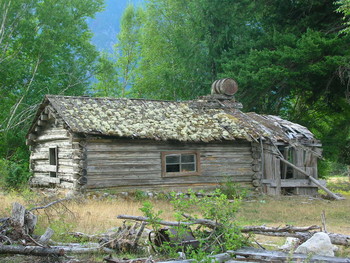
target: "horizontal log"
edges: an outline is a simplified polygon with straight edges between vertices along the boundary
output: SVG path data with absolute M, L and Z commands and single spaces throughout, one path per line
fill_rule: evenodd
M 61 179 L 56 177 L 42 176 L 44 177 L 32 177 L 31 182 L 35 184 L 36 183 L 48 183 L 59 184 Z
M 281 187 L 318 187 L 318 186 L 309 180 L 307 179 L 282 179 L 281 182 Z M 264 179 L 263 178 L 262 183 L 267 184 L 269 184 L 270 187 L 276 187 L 277 185 L 275 180 L 269 179 Z M 322 180 L 320 183 L 324 184 L 323 183 Z
M 310 231 L 319 228 L 318 226 L 302 227 L 298 227 L 288 226 L 280 228 L 269 227 L 261 226 L 247 226 L 242 228 L 242 233 L 252 233 L 260 235 L 270 236 L 283 237 L 293 237 L 298 238 L 305 241 L 313 236 L 318 231 Z M 350 246 L 350 235 L 347 235 L 335 233 L 327 233 L 330 238 L 332 244 L 337 245 Z
M 100 174 L 107 173 L 113 173 L 117 174 L 122 173 L 131 173 L 129 174 L 136 173 L 152 173 L 159 174 L 161 170 L 161 164 L 157 165 L 151 164 L 149 165 L 122 165 L 112 166 L 114 165 L 106 166 L 89 166 L 88 164 L 87 171 L 89 175 L 91 173 L 89 172 L 102 173 Z
M 34 167 L 32 168 L 34 172 L 56 172 L 56 165 L 47 165 L 49 164 L 44 165 L 34 164 Z
M 346 258 L 328 257 L 326 256 L 310 255 L 294 253 L 292 254 L 279 251 L 272 251 L 253 248 L 247 247 L 232 251 L 227 251 L 227 253 L 245 258 L 245 261 L 254 262 L 312 262 L 317 263 L 315 262 L 321 263 L 319 262 L 328 263 L 348 263 L 350 259 Z
M 86 247 L 78 246 L 80 247 L 66 246 L 55 246 L 47 247 L 33 246 L 11 245 L 0 245 L 0 254 L 19 254 L 23 255 L 44 256 L 51 255 L 62 256 L 69 253 L 76 254 L 86 254 L 100 252 L 108 253 L 109 254 L 114 252 L 113 250 L 105 248 L 97 247 Z
M 167 226 L 171 226 L 188 225 L 186 226 L 197 224 L 205 225 L 206 226 L 213 229 L 219 227 L 223 225 L 221 224 L 211 220 L 203 219 L 194 219 L 190 221 L 192 222 L 184 222 L 178 221 L 180 222 L 172 221 L 167 221 L 161 220 L 156 223 Z M 147 217 L 138 216 L 124 215 L 118 215 L 117 218 L 120 219 L 125 219 L 139 221 L 145 222 L 149 222 L 151 220 Z
M 296 232 L 305 232 L 313 230 L 321 230 L 321 227 L 316 225 L 309 226 L 305 227 L 302 227 L 287 225 L 283 227 L 268 227 L 263 225 L 261 226 L 246 226 L 242 228 L 242 232 L 244 233 L 253 232 L 287 232 L 291 233 Z
M 87 160 L 90 167 L 91 166 L 99 166 L 104 167 L 102 166 L 116 165 L 114 166 L 123 165 L 129 166 L 138 165 L 159 165 L 161 162 L 160 158 L 156 159 L 152 158 L 147 159 L 141 158 L 127 158 L 121 159 L 117 158 L 119 159 L 102 159 L 104 160 L 89 159 Z
M 219 144 L 215 143 L 201 144 L 189 143 L 185 144 L 183 143 L 173 144 L 164 142 L 158 143 L 150 140 L 148 141 L 140 141 L 132 140 L 134 141 L 109 140 L 108 142 L 96 141 L 93 142 L 88 140 L 87 149 L 90 150 L 101 151 L 105 150 L 109 151 L 113 150 L 122 151 L 131 151 L 129 150 L 137 151 L 141 150 L 156 151 L 173 151 L 194 150 L 203 151 L 207 150 L 214 151 L 242 152 L 251 152 L 251 147 L 249 143 L 245 144 L 233 143 L 225 143 Z
M 56 143 L 57 140 L 66 140 L 70 138 L 66 135 L 68 134 L 62 134 L 54 135 L 48 134 L 50 135 L 42 135 L 38 136 L 35 140 L 36 143 L 40 143 L 46 141 L 50 141 L 54 143 Z
M 184 189 L 193 188 L 197 187 L 197 188 L 210 186 L 214 188 L 214 187 L 218 186 L 221 182 L 213 179 L 212 181 L 206 180 L 199 181 L 197 180 L 193 180 L 189 181 L 185 180 L 178 180 L 171 181 L 172 178 L 167 178 L 167 180 L 159 181 L 161 180 L 147 180 L 143 179 L 133 180 L 103 180 L 99 179 L 95 180 L 88 177 L 87 186 L 89 188 L 129 188 L 134 189 L 135 187 L 140 188 L 147 189 L 156 188 L 154 189 L 164 188 L 168 187 L 173 189 L 178 188 Z M 232 182 L 243 183 L 247 183 L 247 187 L 251 186 L 251 180 L 247 180 L 236 179 L 238 180 L 233 179 Z M 187 177 L 182 177 L 184 179 Z
M 38 142 L 36 146 L 35 145 L 35 149 L 36 151 L 40 151 L 44 150 L 42 148 L 46 149 L 52 146 L 56 146 L 60 148 L 72 149 L 72 144 L 67 140 L 60 140 L 58 141 L 46 141 Z

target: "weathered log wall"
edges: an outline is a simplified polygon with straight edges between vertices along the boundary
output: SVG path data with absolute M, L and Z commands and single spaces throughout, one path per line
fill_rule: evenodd
M 75 142 L 73 136 L 64 125 L 63 121 L 55 114 L 53 108 L 46 108 L 42 115 L 40 124 L 34 133 L 32 133 L 28 136 L 31 138 L 29 143 L 31 152 L 30 159 L 30 168 L 34 176 L 31 181 L 32 185 L 44 186 L 57 185 L 64 188 L 71 188 L 76 187 L 76 179 L 80 177 L 82 164 L 83 160 L 82 151 L 79 143 Z M 57 152 L 57 166 L 50 165 L 49 160 L 49 149 L 56 146 Z M 50 172 L 56 172 L 55 177 L 50 177 Z
M 240 143 L 236 142 L 224 143 L 209 143 L 187 144 L 176 142 L 172 143 L 168 142 L 159 142 L 143 140 L 108 140 L 91 139 L 86 141 L 87 171 L 87 188 L 114 187 L 127 188 L 131 187 L 144 188 L 150 189 L 155 188 L 160 189 L 169 187 L 173 189 L 176 188 L 212 187 L 227 180 L 227 177 L 231 177 L 233 181 L 246 183 L 251 186 L 252 178 L 254 174 L 252 169 L 253 161 L 251 147 L 250 143 Z M 200 159 L 201 175 L 169 177 L 162 177 L 161 154 L 164 151 L 199 151 L 200 155 Z

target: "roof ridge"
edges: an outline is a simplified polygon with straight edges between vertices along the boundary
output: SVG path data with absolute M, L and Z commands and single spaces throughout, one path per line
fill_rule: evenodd
M 58 97 L 63 98 L 68 98 L 85 99 L 104 100 L 126 100 L 143 101 L 162 102 L 183 103 L 192 101 L 191 100 L 181 101 L 165 100 L 155 99 L 137 98 L 122 98 L 106 97 L 102 97 L 84 96 L 79 96 L 61 95 L 47 94 L 46 97 L 49 98 L 51 97 L 54 98 Z

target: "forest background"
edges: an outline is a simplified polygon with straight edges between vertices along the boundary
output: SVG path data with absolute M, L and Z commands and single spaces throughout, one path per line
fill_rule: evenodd
M 25 136 L 38 106 L 46 94 L 103 96 L 179 100 L 193 99 L 209 93 L 211 84 L 216 79 L 227 77 L 235 78 L 240 85 L 236 98 L 243 103 L 244 111 L 278 115 L 308 127 L 323 143 L 325 160 L 320 163 L 320 173 L 324 176 L 332 174 L 338 167 L 343 168 L 350 163 L 350 0 L 331 1 L 327 0 L 155 0 L 137 1 L 138 5 L 129 5 L 124 11 L 112 53 L 100 51 L 91 42 L 92 35 L 87 21 L 103 10 L 105 4 L 103 0 L 0 0 L 0 183 L 14 188 L 26 182 L 30 175 L 28 168 L 29 151 L 25 143 Z

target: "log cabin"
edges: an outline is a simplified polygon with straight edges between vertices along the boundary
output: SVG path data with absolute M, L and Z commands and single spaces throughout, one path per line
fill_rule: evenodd
M 321 144 L 307 128 L 275 116 L 241 112 L 242 104 L 236 101 L 234 97 L 237 87 L 233 79 L 224 79 L 226 84 L 214 82 L 211 95 L 188 101 L 169 101 L 138 99 L 86 97 L 46 95 L 37 112 L 26 137 L 30 150 L 30 169 L 34 173 L 29 183 L 33 186 L 59 187 L 80 190 L 107 188 L 113 188 L 125 191 L 138 189 L 162 191 L 167 190 L 201 189 L 214 188 L 228 180 L 239 183 L 253 190 L 272 195 L 287 193 L 312 195 L 317 193 L 317 186 L 303 174 L 289 167 L 280 160 L 281 156 L 317 180 L 317 160 L 321 153 Z

